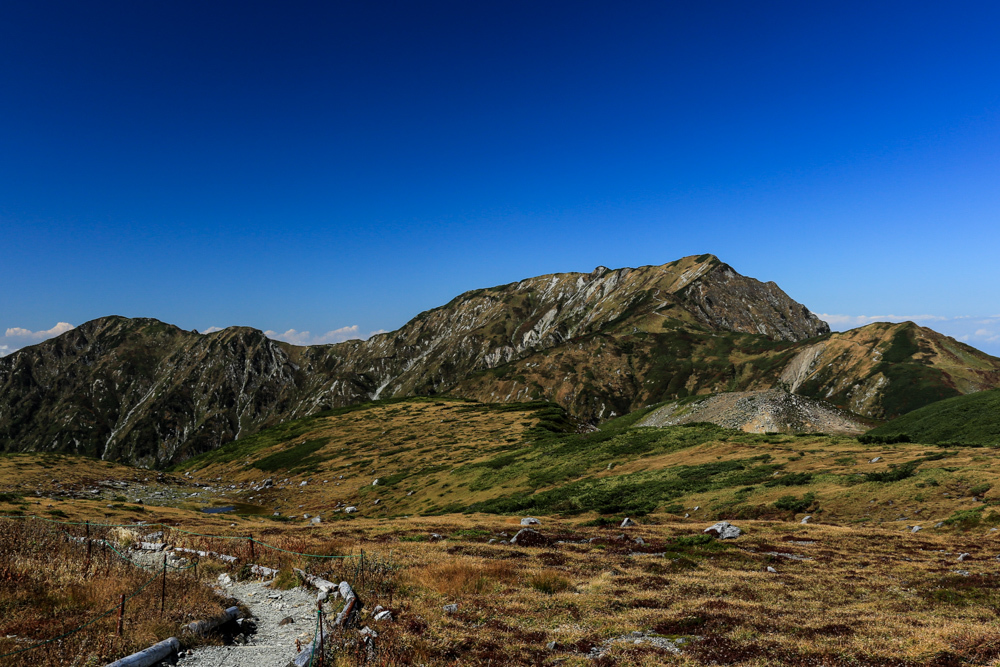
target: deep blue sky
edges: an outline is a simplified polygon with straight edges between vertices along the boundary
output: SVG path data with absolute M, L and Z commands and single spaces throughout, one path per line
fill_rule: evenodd
M 308 341 L 341 327 L 388 330 L 465 290 L 552 272 L 663 263 L 685 255 L 712 251 L 744 274 L 773 281 L 816 312 L 854 318 L 833 320 L 835 330 L 870 317 L 940 317 L 922 322 L 1000 354 L 1000 216 L 1000 7 L 997 3 L 497 2 L 213 2 L 7 2 L 0 7 L 0 332 L 13 327 L 36 332 L 109 314 L 155 317 L 191 329 L 240 324 L 278 331 L 311 331 Z M 41 338 L 16 331 L 0 339 L 8 350 Z

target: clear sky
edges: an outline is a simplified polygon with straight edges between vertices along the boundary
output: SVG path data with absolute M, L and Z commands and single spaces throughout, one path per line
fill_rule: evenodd
M 0 334 L 0 354 L 102 315 L 151 316 L 192 330 L 247 324 L 299 342 L 328 341 L 392 328 L 464 291 L 546 273 L 663 263 L 690 254 L 712 252 L 744 274 L 772 281 L 840 329 L 875 319 L 912 318 L 1000 355 L 1000 4 L 993 2 L 546 2 L 542 1 L 410 2 L 60 2 L 0 3 Z

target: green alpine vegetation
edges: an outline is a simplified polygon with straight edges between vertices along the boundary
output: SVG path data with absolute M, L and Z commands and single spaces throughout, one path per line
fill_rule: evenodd
M 870 431 L 865 435 L 887 438 L 905 436 L 911 441 L 933 444 L 951 444 L 993 446 L 1000 445 L 1000 390 L 990 390 L 951 398 L 932 403 L 884 424 Z

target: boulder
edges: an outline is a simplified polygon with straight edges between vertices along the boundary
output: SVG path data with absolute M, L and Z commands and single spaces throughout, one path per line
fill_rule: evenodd
M 807 515 L 799 522 L 802 524 L 808 524 L 812 518 L 812 516 L 811 515 Z
M 538 519 L 530 517 L 526 517 L 521 519 L 520 524 L 521 526 L 525 526 L 540 525 L 540 521 Z
M 741 529 L 725 521 L 722 521 L 715 524 L 704 530 L 702 533 L 709 534 L 718 539 L 731 539 L 738 538 L 742 533 Z
M 620 529 L 621 528 L 633 527 L 637 525 L 631 518 L 626 517 L 620 525 Z
M 346 513 L 354 513 L 358 511 L 356 506 L 350 506 L 344 509 L 345 514 Z
M 450 614 L 457 613 L 458 609 L 458 604 L 448 604 L 443 607 L 443 612 Z
M 511 544 L 515 544 L 519 546 L 532 547 L 548 546 L 550 540 L 537 531 L 529 528 L 524 528 L 517 533 L 510 541 Z
M 964 562 L 972 557 L 969 553 L 961 553 L 958 558 L 958 562 Z

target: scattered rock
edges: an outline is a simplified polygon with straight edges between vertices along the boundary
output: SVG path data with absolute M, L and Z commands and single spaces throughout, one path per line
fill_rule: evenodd
M 300 484 L 299 486 L 305 486 L 309 483 L 308 482 L 307 480 L 303 480 Z
M 620 528 L 633 527 L 637 525 L 634 521 L 627 517 L 620 523 Z
M 944 522 L 937 522 L 934 526 L 934 528 L 940 528 L 944 526 Z
M 965 562 L 965 561 L 970 559 L 971 555 L 968 553 L 963 552 L 959 556 L 957 560 L 959 561 L 957 562 Z
M 709 534 L 718 539 L 732 539 L 737 538 L 742 534 L 742 530 L 726 521 L 722 521 L 715 524 L 704 530 L 702 533 Z
M 546 644 L 546 648 L 551 651 L 552 650 L 556 650 L 557 646 L 557 642 L 553 641 L 550 642 Z
M 353 506 L 350 506 L 344 509 L 345 514 L 346 513 L 353 513 L 357 512 L 357 507 Z
M 280 626 L 284 626 L 290 624 L 294 624 L 295 622 L 293 617 L 289 616 L 284 618 L 277 624 Z
M 911 533 L 916 533 L 923 529 L 922 528 L 922 527 L 918 525 L 914 525 L 910 530 Z
M 873 464 L 878 462 L 882 460 L 882 457 L 875 457 L 868 462 Z
M 812 518 L 812 516 L 811 515 L 807 515 L 799 522 L 802 524 L 808 524 Z
M 774 568 L 770 566 L 767 566 L 766 571 L 769 573 L 777 573 L 777 570 Z
M 218 581 L 221 585 L 226 586 L 232 584 L 232 580 L 228 573 L 219 574 Z
M 429 537 L 430 541 L 440 541 L 445 539 L 446 538 L 442 535 L 437 533 L 431 533 Z
M 320 524 L 321 522 L 321 517 L 317 516 L 311 519 L 311 523 L 314 524 Z
M 531 517 L 521 518 L 520 525 L 523 526 L 540 525 L 540 520 Z
M 379 484 L 380 480 L 380 479 L 377 478 L 373 481 L 372 486 L 376 486 Z
M 636 537 L 634 541 L 637 545 L 644 546 L 645 544 L 644 540 L 640 537 Z
M 387 610 L 383 610 L 376 613 L 372 618 L 376 621 L 392 621 L 393 619 L 391 611 Z
M 457 613 L 458 609 L 458 604 L 448 604 L 443 607 L 443 611 L 448 614 L 452 614 Z

